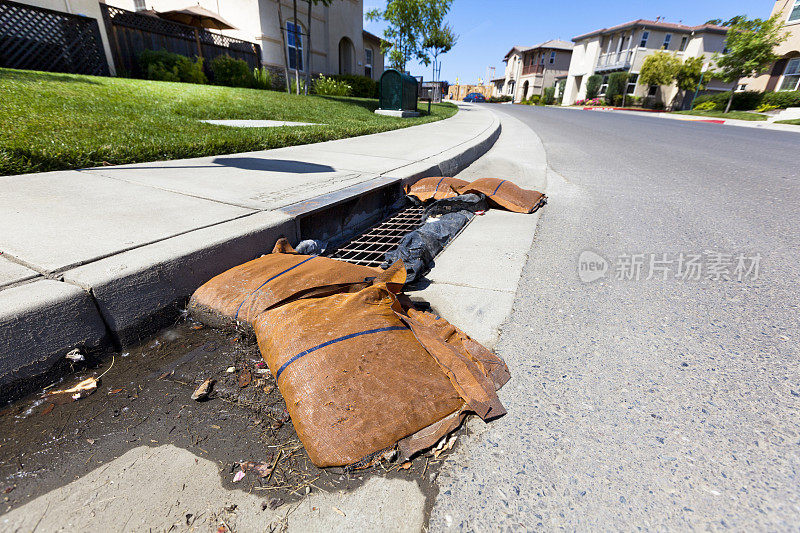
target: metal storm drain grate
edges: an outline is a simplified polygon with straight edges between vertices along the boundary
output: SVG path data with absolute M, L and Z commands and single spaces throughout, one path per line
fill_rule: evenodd
M 338 248 L 330 257 L 359 265 L 375 267 L 380 266 L 384 261 L 385 254 L 398 246 L 405 235 L 421 226 L 421 220 L 424 208 L 417 206 L 412 206 L 402 210 Z

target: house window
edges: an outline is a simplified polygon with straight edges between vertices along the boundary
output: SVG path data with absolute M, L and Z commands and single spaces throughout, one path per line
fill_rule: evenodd
M 146 1 L 144 0 L 134 0 L 134 7 L 135 11 L 142 11 L 147 9 L 146 6 Z
M 746 89 L 746 84 L 739 84 L 738 86 L 737 84 L 736 92 L 744 92 Z
M 630 74 L 629 77 L 629 81 L 627 87 L 626 94 L 630 95 L 634 94 L 637 85 L 638 79 L 639 74 Z
M 599 95 L 601 96 L 606 94 L 608 83 L 609 76 L 608 75 L 604 75 L 602 81 L 598 94 Z
M 647 47 L 647 43 L 649 36 L 649 32 L 647 31 L 643 31 L 641 40 L 640 44 L 640 48 L 645 48 Z
M 545 58 L 543 52 L 540 57 L 540 64 L 543 65 L 544 65 L 545 61 Z
M 655 96 L 656 96 L 658 90 L 658 86 L 654 85 L 651 85 L 649 88 L 648 92 L 648 96 L 652 97 Z
M 792 10 L 791 10 L 788 18 L 788 22 L 796 21 L 800 21 L 800 0 L 795 0 Z
M 364 49 L 365 57 L 365 76 L 372 78 L 373 60 L 373 50 L 369 48 Z
M 550 64 L 554 64 L 556 55 L 556 53 L 555 51 L 551 51 L 549 61 Z
M 688 43 L 688 38 L 687 36 L 683 36 L 681 40 L 680 48 L 678 49 L 682 52 L 685 51 Z
M 672 34 L 666 34 L 662 47 L 663 50 L 668 50 L 671 42 Z
M 779 90 L 783 91 L 787 90 L 791 91 L 800 89 L 800 58 L 794 58 L 789 61 L 784 72 L 783 79 Z
M 286 25 L 287 33 L 287 50 L 289 62 L 289 68 L 292 69 L 303 70 L 303 49 L 302 26 L 297 25 L 296 29 L 297 33 L 297 41 L 295 41 L 295 24 L 291 21 L 287 21 Z M 295 55 L 295 49 L 297 52 L 297 58 Z M 295 63 L 299 61 L 299 65 Z

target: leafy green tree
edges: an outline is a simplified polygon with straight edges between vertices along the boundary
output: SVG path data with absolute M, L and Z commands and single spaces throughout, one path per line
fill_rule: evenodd
M 437 67 L 440 69 L 439 55 L 447 53 L 454 47 L 458 40 L 458 36 L 453 31 L 449 25 L 445 24 L 441 26 L 435 26 L 426 29 L 425 35 L 422 46 L 424 50 L 429 50 L 433 58 L 433 74 L 432 81 L 436 81 L 437 77 Z
M 673 83 L 682 65 L 682 61 L 678 58 L 676 54 L 667 52 L 658 52 L 647 57 L 642 65 L 638 79 L 638 83 L 648 86 L 671 86 Z
M 654 85 L 661 86 L 667 86 L 672 84 L 682 64 L 681 61 L 675 54 L 666 52 L 657 52 L 647 57 L 642 65 L 639 76 L 639 83 L 650 86 Z
M 423 46 L 424 35 L 427 28 L 441 26 L 453 0 L 388 0 L 385 10 L 374 9 L 367 12 L 365 17 L 369 20 L 384 20 L 388 26 L 384 31 L 384 37 L 387 42 L 382 43 L 382 50 L 384 54 L 388 54 L 390 64 L 399 70 L 405 71 L 407 62 L 415 58 L 427 66 L 431 62 L 426 49 Z
M 703 90 L 706 84 L 700 85 L 703 78 L 702 72 L 704 61 L 702 57 L 686 58 L 681 64 L 676 73 L 674 78 L 677 85 L 682 102 L 684 101 L 687 91 Z
M 591 100 L 597 97 L 602 83 L 602 76 L 595 74 L 588 77 L 586 84 L 586 99 Z
M 734 17 L 731 21 L 726 38 L 727 54 L 715 54 L 714 58 L 716 66 L 719 70 L 714 73 L 715 77 L 727 83 L 735 83 L 742 78 L 756 76 L 764 72 L 779 58 L 773 51 L 777 45 L 787 39 L 788 32 L 783 31 L 781 22 L 777 14 L 771 18 L 766 20 L 757 18 L 750 20 L 743 16 Z M 730 111 L 734 92 L 732 91 L 726 107 L 725 113 Z

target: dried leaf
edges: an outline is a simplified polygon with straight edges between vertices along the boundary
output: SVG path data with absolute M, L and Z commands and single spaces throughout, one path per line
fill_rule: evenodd
M 252 375 L 249 369 L 243 369 L 239 374 L 238 381 L 240 388 L 244 388 L 251 384 L 252 379 Z
M 46 394 L 51 395 L 70 395 L 74 401 L 90 395 L 96 391 L 98 386 L 99 381 L 95 377 L 90 377 L 80 382 L 75 386 L 69 389 L 50 391 Z
M 407 470 L 411 468 L 412 464 L 411 462 L 406 462 L 399 466 L 400 469 Z
M 204 381 L 194 392 L 191 397 L 194 401 L 201 401 L 207 399 L 213 388 L 215 380 L 209 378 Z
M 346 517 L 346 515 L 343 511 L 338 508 L 334 506 L 332 506 L 332 509 L 342 516 L 345 517 Z
M 238 471 L 237 471 L 233 478 L 233 482 L 236 483 L 242 480 L 245 476 L 245 472 L 241 470 L 240 470 Z
M 42 410 L 41 415 L 46 415 L 53 411 L 55 404 L 51 403 L 50 403 Z
M 116 394 L 123 391 L 124 389 L 125 388 L 120 388 L 109 391 L 108 395 L 109 394 Z

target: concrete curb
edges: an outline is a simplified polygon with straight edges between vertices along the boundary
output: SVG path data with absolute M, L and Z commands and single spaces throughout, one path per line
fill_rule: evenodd
M 174 322 L 193 291 L 205 281 L 231 267 L 269 252 L 278 238 L 287 237 L 293 242 L 307 238 L 331 240 L 362 230 L 381 216 L 386 206 L 402 195 L 402 185 L 427 176 L 456 174 L 489 150 L 500 135 L 500 121 L 493 112 L 485 129 L 469 140 L 432 156 L 385 172 L 370 180 L 271 211 L 262 211 L 148 244 L 56 273 L 39 271 L 38 276 L 0 292 L 0 344 L 3 348 L 0 359 L 0 401 L 35 389 L 56 370 L 55 366 L 71 348 L 81 347 L 89 352 L 131 344 Z M 466 106 L 459 113 L 472 111 Z
M 779 124 L 769 121 L 752 121 L 733 119 L 729 119 L 710 117 L 704 117 L 700 115 L 677 115 L 666 112 L 652 112 L 628 110 L 609 108 L 589 108 L 569 106 L 562 106 L 561 109 L 569 109 L 579 111 L 592 111 L 612 113 L 620 113 L 637 116 L 642 116 L 687 122 L 716 124 L 728 126 L 734 126 L 766 130 L 800 133 L 800 126 L 785 124 Z

